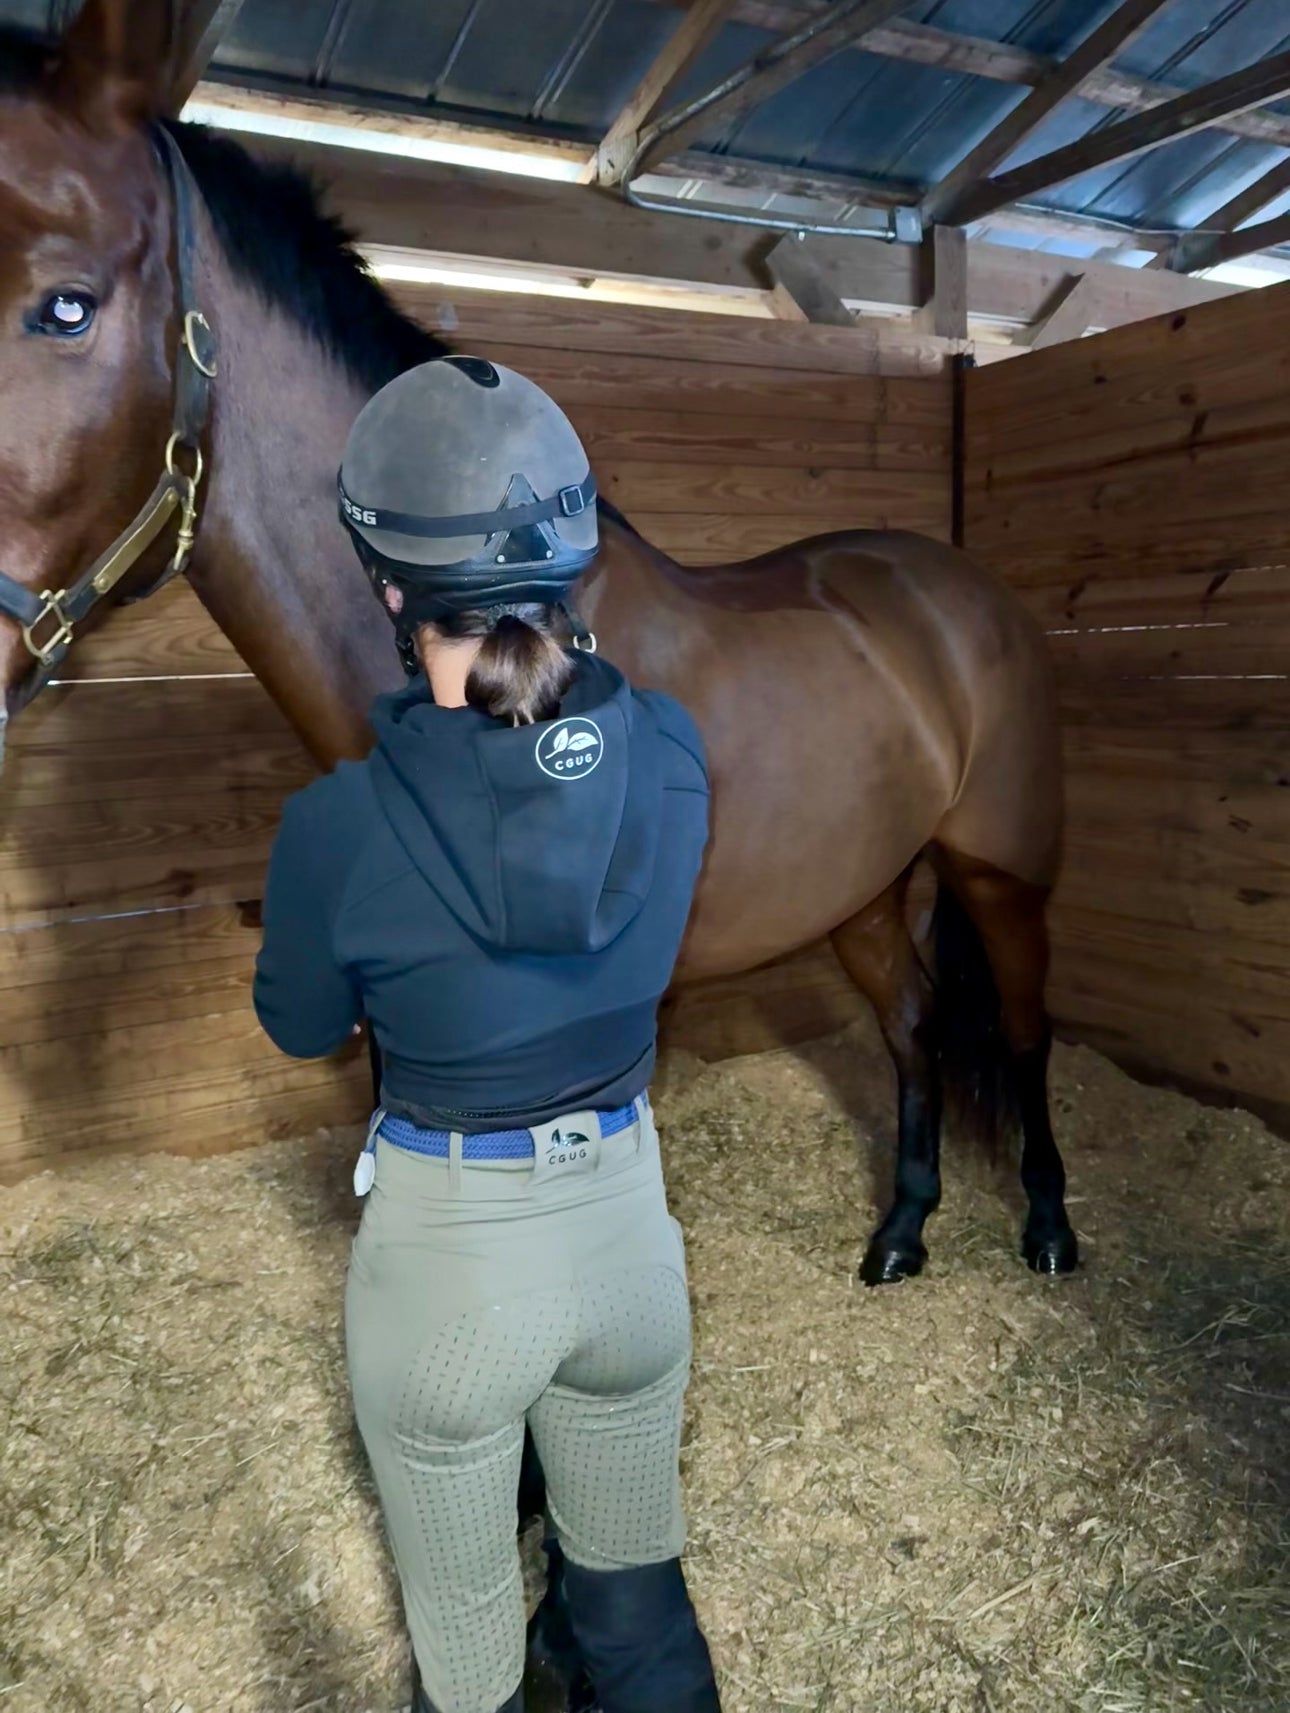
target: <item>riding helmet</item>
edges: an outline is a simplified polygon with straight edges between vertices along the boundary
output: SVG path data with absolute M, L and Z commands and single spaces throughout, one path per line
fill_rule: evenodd
M 403 611 L 395 623 L 402 640 L 420 626 L 468 610 L 526 603 L 561 604 L 598 550 L 596 487 L 583 446 L 564 413 L 539 387 L 519 374 L 477 357 L 452 355 L 418 366 L 387 384 L 367 403 L 352 427 L 339 475 L 339 510 L 378 594 L 393 584 L 403 593 Z

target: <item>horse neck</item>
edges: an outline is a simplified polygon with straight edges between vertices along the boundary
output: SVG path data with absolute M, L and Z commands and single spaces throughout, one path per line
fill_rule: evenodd
M 322 764 L 365 753 L 370 741 L 366 717 L 373 696 L 401 680 L 390 626 L 371 595 L 335 511 L 336 476 L 349 427 L 367 399 L 364 389 L 306 333 L 231 273 L 208 230 L 203 240 L 202 296 L 219 341 L 219 374 L 214 387 L 210 453 L 190 580 L 200 600 Z
M 367 716 L 373 696 L 402 682 L 390 625 L 373 599 L 336 514 L 336 477 L 349 429 L 369 395 L 364 388 L 287 315 L 272 309 L 229 267 L 203 214 L 199 246 L 202 305 L 218 334 L 220 371 L 214 386 L 210 456 L 189 580 L 202 603 L 323 766 L 365 754 L 371 742 Z M 697 611 L 676 566 L 608 518 L 602 522 L 603 551 L 584 593 L 586 615 L 616 661 L 646 682 L 662 682 Z

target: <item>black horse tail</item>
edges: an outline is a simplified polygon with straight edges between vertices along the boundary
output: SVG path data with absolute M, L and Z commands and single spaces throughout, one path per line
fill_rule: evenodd
M 982 1151 L 992 1162 L 1015 1133 L 1019 1123 L 1011 1056 L 1003 1033 L 999 995 L 982 940 L 966 909 L 952 887 L 942 879 L 938 888 L 932 924 L 936 976 L 938 1053 L 946 1127 L 953 1136 Z

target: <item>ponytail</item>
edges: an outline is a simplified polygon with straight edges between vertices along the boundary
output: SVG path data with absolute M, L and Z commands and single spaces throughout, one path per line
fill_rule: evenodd
M 575 675 L 572 629 L 562 608 L 531 603 L 511 607 L 476 610 L 456 615 L 435 627 L 446 638 L 484 638 L 464 688 L 468 704 L 496 718 L 519 725 L 553 718 Z

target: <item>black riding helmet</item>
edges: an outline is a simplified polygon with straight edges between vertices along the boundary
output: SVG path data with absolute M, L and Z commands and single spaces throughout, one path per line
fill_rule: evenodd
M 416 670 L 412 641 L 418 627 L 462 612 L 537 603 L 566 606 L 569 593 L 598 550 L 595 484 L 580 440 L 559 406 L 527 378 L 479 358 L 453 355 L 413 368 L 386 385 L 368 402 L 352 427 L 339 475 L 339 510 L 379 598 L 393 585 L 403 594 L 402 611 L 392 615 L 405 667 Z

